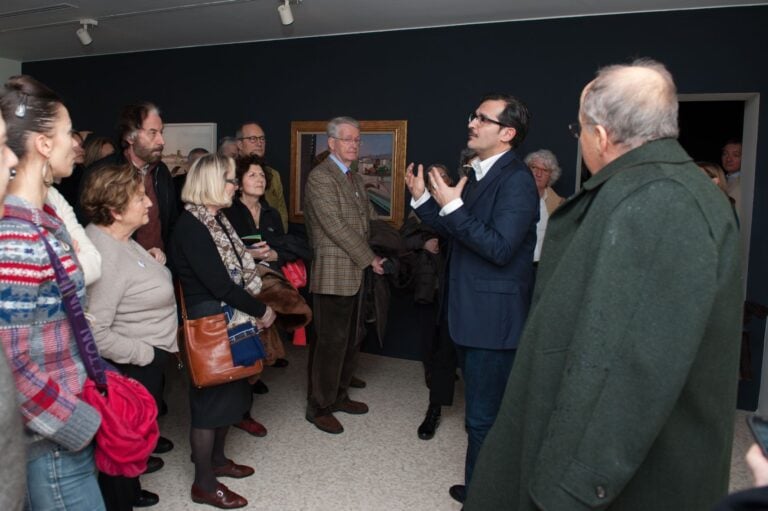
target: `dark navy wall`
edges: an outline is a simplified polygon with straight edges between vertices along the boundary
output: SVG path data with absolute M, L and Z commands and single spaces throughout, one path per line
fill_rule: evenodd
M 680 93 L 768 92 L 768 68 L 764 49 L 768 47 L 768 7 L 751 7 L 505 23 L 208 47 L 27 63 L 22 68 L 64 95 L 77 128 L 110 133 L 120 105 L 138 99 L 149 99 L 161 106 L 165 122 L 218 122 L 220 135 L 232 134 L 240 119 L 260 119 L 268 135 L 267 155 L 288 184 L 291 120 L 322 120 L 340 114 L 366 119 L 408 119 L 408 160 L 454 164 L 465 140 L 467 115 L 484 91 L 509 91 L 526 101 L 533 114 L 533 126 L 521 153 L 547 146 L 557 154 L 565 171 L 557 189 L 564 195 L 574 190 L 576 145 L 566 126 L 576 118 L 580 91 L 600 66 L 646 55 L 663 61 L 675 76 Z M 757 171 L 748 298 L 768 305 L 768 235 L 768 174 Z M 410 329 L 398 301 L 392 311 L 401 321 L 391 329 L 399 334 L 389 339 L 391 353 L 413 357 L 417 340 L 402 334 Z M 768 123 L 760 122 L 757 169 L 768 168 Z M 760 118 L 766 120 L 766 101 L 761 101 Z M 762 322 L 757 333 L 762 342 Z

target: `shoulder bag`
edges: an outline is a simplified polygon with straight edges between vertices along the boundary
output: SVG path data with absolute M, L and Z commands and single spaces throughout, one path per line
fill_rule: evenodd
M 180 283 L 176 281 L 176 287 L 181 308 L 183 338 L 180 345 L 184 361 L 193 384 L 198 388 L 209 387 L 253 376 L 262 372 L 264 353 L 255 328 L 241 325 L 229 332 L 227 328 L 227 319 L 224 312 L 195 319 L 189 319 L 183 294 Z M 232 354 L 243 364 L 255 360 L 249 365 L 236 365 Z

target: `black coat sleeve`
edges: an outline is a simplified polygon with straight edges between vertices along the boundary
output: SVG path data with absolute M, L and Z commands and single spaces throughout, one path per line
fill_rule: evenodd
M 182 285 L 186 302 L 188 307 L 209 300 L 222 301 L 239 310 L 257 318 L 264 315 L 266 306 L 233 281 L 230 276 L 206 227 L 186 211 L 180 216 L 172 236 L 170 255 L 173 261 L 173 266 Z

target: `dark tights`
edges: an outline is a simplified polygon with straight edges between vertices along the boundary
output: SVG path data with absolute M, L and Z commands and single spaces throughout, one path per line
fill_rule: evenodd
M 206 492 L 213 492 L 216 488 L 218 482 L 213 471 L 213 467 L 226 465 L 229 462 L 224 453 L 225 440 L 228 432 L 229 426 L 212 429 L 206 429 L 192 428 L 190 432 L 190 440 L 192 452 L 192 460 L 195 466 L 195 470 L 194 483 L 197 487 Z

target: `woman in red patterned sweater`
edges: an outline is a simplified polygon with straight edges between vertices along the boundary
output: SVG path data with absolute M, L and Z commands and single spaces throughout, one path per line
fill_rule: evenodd
M 101 422 L 99 413 L 79 398 L 86 374 L 62 301 L 42 236 L 47 237 L 77 288 L 77 294 L 84 302 L 85 292 L 82 272 L 78 264 L 72 241 L 62 222 L 44 202 L 54 177 L 71 172 L 75 155 L 69 115 L 57 94 L 27 75 L 10 78 L 0 99 L 0 109 L 7 125 L 8 145 L 19 158 L 15 178 L 10 182 L 5 203 L 5 216 L 0 222 L 0 294 L 3 305 L 0 311 L 0 337 L 16 386 L 16 398 L 24 425 L 27 448 L 27 510 L 81 509 L 103 510 L 104 506 L 95 475 L 92 440 Z

